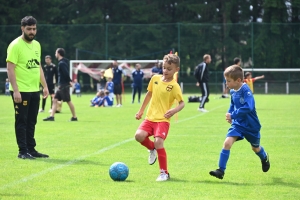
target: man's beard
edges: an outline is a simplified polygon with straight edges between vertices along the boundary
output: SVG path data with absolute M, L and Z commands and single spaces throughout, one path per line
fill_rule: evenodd
M 34 39 L 35 35 L 31 34 L 32 35 L 34 36 L 32 38 L 28 37 L 30 36 L 24 33 L 24 36 L 25 40 L 30 42 Z

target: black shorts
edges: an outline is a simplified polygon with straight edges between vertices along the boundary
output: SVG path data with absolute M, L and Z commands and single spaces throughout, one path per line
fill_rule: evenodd
M 53 84 L 49 84 L 47 83 L 49 94 L 51 95 L 55 93 L 55 85 Z
M 114 94 L 116 95 L 120 95 L 122 93 L 122 89 L 121 84 L 114 84 Z
M 63 86 L 59 86 L 59 88 L 57 92 L 55 94 L 54 98 L 58 100 L 58 101 L 69 102 L 71 101 L 70 92 L 70 86 L 68 85 L 61 85 Z

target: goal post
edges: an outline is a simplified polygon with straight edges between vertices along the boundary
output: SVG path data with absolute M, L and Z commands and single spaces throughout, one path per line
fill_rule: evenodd
M 100 71 L 108 69 L 112 67 L 112 64 L 114 60 L 70 60 L 70 68 L 69 70 L 70 76 L 72 80 L 77 79 L 77 75 L 79 71 L 89 74 L 92 79 L 98 80 L 100 77 Z M 118 64 L 124 66 L 123 71 L 124 69 L 124 75 L 127 77 L 131 78 L 131 74 L 134 69 L 136 64 L 140 64 L 142 69 L 144 73 L 144 78 L 151 78 L 151 70 L 153 66 L 157 63 L 161 63 L 164 61 L 162 60 L 117 60 Z

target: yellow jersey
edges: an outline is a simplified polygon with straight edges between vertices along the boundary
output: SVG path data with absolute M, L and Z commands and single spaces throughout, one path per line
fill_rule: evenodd
M 164 115 L 172 106 L 175 99 L 179 102 L 183 101 L 183 98 L 180 86 L 179 85 L 174 79 L 172 81 L 168 82 L 163 82 L 162 79 L 162 75 L 154 75 L 149 82 L 147 90 L 151 92 L 152 92 L 152 96 L 146 115 L 146 119 L 153 122 L 170 122 L 170 119 L 165 118 Z

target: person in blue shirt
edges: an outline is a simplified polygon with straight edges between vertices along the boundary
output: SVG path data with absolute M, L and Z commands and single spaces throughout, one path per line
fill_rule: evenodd
M 104 89 L 109 91 L 109 95 L 110 99 L 112 99 L 113 102 L 114 96 L 114 83 L 112 82 L 112 78 L 110 77 L 108 77 L 107 80 L 105 87 L 106 88 Z
M 134 103 L 136 92 L 138 92 L 138 103 L 140 103 L 141 94 L 143 82 L 144 73 L 143 72 L 141 69 L 141 65 L 140 64 L 136 64 L 135 68 L 136 68 L 132 73 L 133 84 L 132 85 L 132 103 Z
M 266 172 L 270 169 L 269 155 L 265 152 L 264 148 L 260 144 L 260 140 L 261 136 L 260 133 L 261 125 L 256 112 L 255 103 L 253 95 L 249 87 L 244 82 L 243 71 L 241 67 L 237 65 L 232 65 L 224 70 L 224 76 L 226 80 L 226 84 L 228 88 L 230 88 L 231 99 L 231 103 L 228 111 L 225 116 L 226 116 L 226 121 L 232 125 L 229 129 L 220 154 L 219 163 L 219 169 L 209 172 L 211 176 L 221 179 L 223 179 L 225 172 L 227 162 L 229 158 L 231 148 L 234 142 L 241 140 L 245 138 L 251 145 L 252 149 L 256 154 L 260 158 L 262 166 L 262 171 Z
M 108 107 L 114 106 L 113 105 L 113 99 L 109 96 L 109 92 L 110 91 L 106 90 L 104 92 L 105 95 L 102 100 L 99 104 L 99 106 Z
M 126 73 L 122 71 L 124 70 L 123 69 L 124 64 L 118 65 L 118 62 L 115 60 L 114 59 L 112 71 L 113 71 L 113 77 L 112 81 L 114 84 L 114 93 L 116 97 L 117 105 L 115 106 L 120 107 L 122 106 L 122 76 L 123 72 L 124 74 Z
M 151 71 L 152 72 L 152 76 L 155 75 L 159 75 L 163 74 L 162 65 L 162 63 L 157 62 L 153 67 Z
M 78 82 L 76 78 L 74 81 L 75 85 L 74 83 L 75 90 L 75 94 L 76 92 L 77 97 L 81 97 L 81 86 L 79 82 Z
M 9 85 L 9 79 L 6 79 L 5 88 L 5 94 L 6 96 L 10 96 Z

